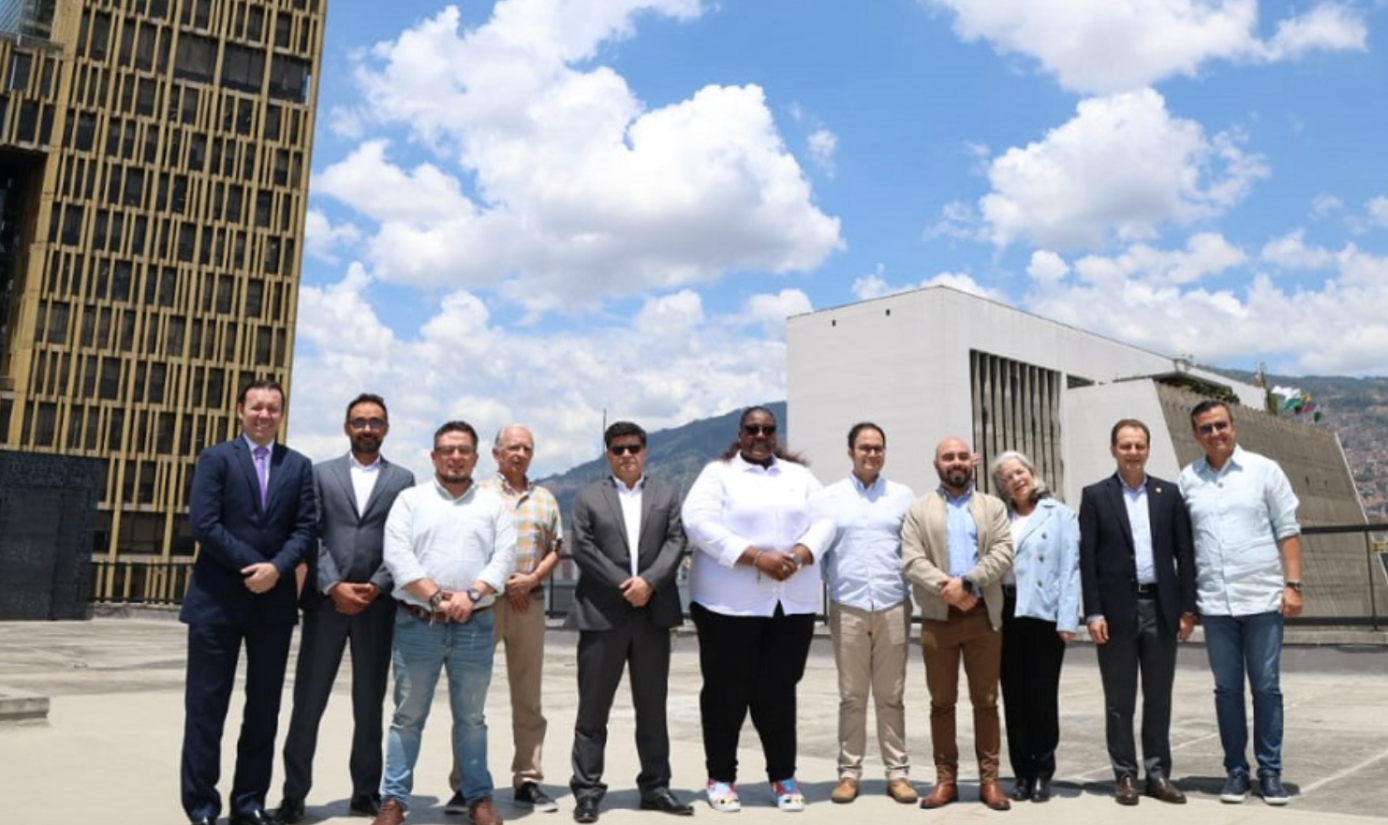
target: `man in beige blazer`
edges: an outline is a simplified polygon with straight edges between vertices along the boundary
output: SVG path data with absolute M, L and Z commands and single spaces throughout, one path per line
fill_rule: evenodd
M 962 658 L 974 714 L 975 746 L 980 772 L 980 800 L 993 810 L 1006 810 L 1011 806 L 998 781 L 1001 730 L 997 705 L 1001 653 L 1002 577 L 1012 564 L 1013 550 L 1006 507 L 999 498 L 973 490 L 974 455 L 965 440 L 951 437 L 937 445 L 934 461 L 941 487 L 917 499 L 908 510 L 902 528 L 902 568 L 922 612 L 922 648 L 931 703 L 931 731 L 937 775 L 937 783 L 920 807 L 938 808 L 957 800 L 958 760 L 955 711 L 959 663 Z

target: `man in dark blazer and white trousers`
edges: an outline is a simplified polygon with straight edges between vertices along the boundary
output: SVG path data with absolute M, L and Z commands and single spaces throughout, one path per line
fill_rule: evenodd
M 1085 614 L 1091 638 L 1096 645 L 1106 703 L 1106 740 L 1116 780 L 1115 798 L 1119 804 L 1136 805 L 1140 799 L 1133 719 L 1140 674 L 1143 697 L 1142 744 L 1146 795 L 1168 803 L 1185 803 L 1184 795 L 1171 781 L 1170 719 L 1178 640 L 1184 641 L 1193 630 L 1196 606 L 1193 542 L 1187 510 L 1176 483 L 1147 475 L 1146 470 L 1151 434 L 1143 422 L 1124 418 L 1111 429 L 1111 451 L 1118 466 L 1115 475 L 1084 488 L 1079 512 L 1081 579 Z
M 636 744 L 641 767 L 637 780 L 643 809 L 690 816 L 694 809 L 674 796 L 669 789 L 671 774 L 666 710 L 670 653 L 670 630 L 682 622 L 682 611 L 675 579 L 685 547 L 678 496 L 670 485 L 644 475 L 647 435 L 639 425 L 623 421 L 608 426 L 604 439 L 612 476 L 579 490 L 573 506 L 573 557 L 581 572 L 566 626 L 580 631 L 577 658 L 579 697 L 572 757 L 573 776 L 570 783 L 576 803 L 574 818 L 579 823 L 595 823 L 606 786 L 602 780 L 609 713 L 624 668 L 628 668 L 636 720 Z
M 181 763 L 182 806 L 193 825 L 213 825 L 222 809 L 216 785 L 220 774 L 221 738 L 243 644 L 247 661 L 244 711 L 229 802 L 232 825 L 257 825 L 271 821 L 263 808 L 272 773 L 278 715 L 291 634 L 298 615 L 295 568 L 310 550 L 317 517 L 311 464 L 305 456 L 274 442 L 284 415 L 285 395 L 278 382 L 258 379 L 241 390 L 235 408 L 243 433 L 235 439 L 206 448 L 199 454 L 190 492 L 190 523 L 200 548 L 179 618 L 189 626 L 185 698 L 185 725 Z
M 319 539 L 315 553 L 310 553 L 307 584 L 301 596 L 303 620 L 293 693 L 293 711 L 283 751 L 285 774 L 282 802 L 275 816 L 286 825 L 302 820 L 312 777 L 319 727 L 335 682 L 345 646 L 351 645 L 353 728 L 349 767 L 352 784 L 349 814 L 374 817 L 379 811 L 383 756 L 383 708 L 388 681 L 395 610 L 391 578 L 383 563 L 384 527 L 397 493 L 415 485 L 414 473 L 385 459 L 379 450 L 390 428 L 385 399 L 373 394 L 361 394 L 348 404 L 343 428 L 351 446 L 348 454 L 314 465 L 314 475 L 319 504 Z

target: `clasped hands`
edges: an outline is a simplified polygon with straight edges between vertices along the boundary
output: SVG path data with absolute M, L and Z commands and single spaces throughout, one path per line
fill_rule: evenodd
M 958 577 L 950 577 L 940 587 L 940 596 L 946 603 L 962 612 L 966 612 L 973 609 L 978 603 L 979 599 L 969 591 L 962 578 Z
M 776 551 L 763 550 L 753 547 L 747 549 L 753 552 L 751 564 L 760 574 L 765 574 L 777 581 L 783 581 L 791 577 L 802 567 L 809 563 L 809 559 L 802 558 L 798 552 L 803 545 L 796 544 L 788 554 Z
M 328 593 L 334 604 L 335 609 L 340 613 L 346 615 L 355 615 L 363 611 L 376 599 L 381 591 L 371 582 L 359 583 L 340 581 L 329 588 Z

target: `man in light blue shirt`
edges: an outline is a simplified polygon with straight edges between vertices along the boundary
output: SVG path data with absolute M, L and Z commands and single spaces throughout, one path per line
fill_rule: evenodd
M 1251 787 L 1246 750 L 1248 734 L 1243 696 L 1245 672 L 1254 698 L 1254 747 L 1262 796 L 1269 805 L 1284 805 L 1290 800 L 1282 784 L 1283 703 L 1280 688 L 1280 656 L 1284 617 L 1295 617 L 1302 611 L 1300 527 L 1296 519 L 1297 499 L 1284 472 L 1273 460 L 1237 447 L 1233 415 L 1225 403 L 1207 399 L 1191 411 L 1191 426 L 1206 455 L 1182 470 L 1179 484 L 1191 515 L 1197 577 L 1197 601 L 1205 629 L 1207 654 L 1215 680 L 1216 712 L 1228 777 L 1220 798 L 1225 802 L 1242 802 Z
M 502 825 L 492 802 L 494 786 L 487 765 L 487 736 L 484 707 L 492 670 L 495 643 L 493 605 L 514 567 L 516 538 L 510 509 L 495 491 L 475 485 L 471 476 L 477 462 L 477 433 L 467 422 L 453 421 L 438 428 L 431 454 L 436 477 L 399 494 L 387 518 L 383 558 L 396 586 L 393 595 L 399 603 L 392 646 L 395 677 L 395 710 L 387 737 L 381 808 L 374 825 L 401 825 L 407 812 L 424 728 L 440 671 L 445 670 L 453 719 L 451 750 L 461 773 L 460 792 L 466 800 L 473 825 Z
M 901 524 L 915 496 L 907 486 L 886 480 L 880 473 L 885 460 L 885 435 L 881 428 L 867 421 L 854 425 L 848 434 L 848 452 L 853 468 L 850 476 L 826 488 L 825 495 L 836 522 L 837 533 L 821 563 L 830 601 L 828 615 L 838 673 L 839 694 L 839 781 L 830 798 L 835 803 L 849 803 L 858 796 L 866 741 L 867 702 L 871 691 L 875 704 L 878 742 L 888 781 L 887 792 L 898 803 L 913 804 L 919 799 L 908 778 L 909 762 L 905 749 L 904 691 L 911 609 L 909 592 L 901 570 Z

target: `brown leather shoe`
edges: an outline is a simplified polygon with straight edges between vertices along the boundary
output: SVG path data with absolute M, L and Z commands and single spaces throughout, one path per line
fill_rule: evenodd
M 405 819 L 406 811 L 398 800 L 393 798 L 386 798 L 382 803 L 372 825 L 402 825 Z
M 1119 778 L 1116 784 L 1115 795 L 1115 799 L 1118 804 L 1128 806 L 1134 806 L 1139 803 L 1140 797 L 1135 778 L 1131 776 L 1124 776 Z
M 482 797 L 471 802 L 469 806 L 469 817 L 472 825 L 502 825 L 502 817 L 496 812 L 490 797 Z
M 942 782 L 935 785 L 927 796 L 920 801 L 920 807 L 926 809 L 937 809 L 956 801 L 958 797 L 957 785 L 952 782 Z
M 914 787 L 906 777 L 898 777 L 888 781 L 887 794 L 895 801 L 902 804 L 913 804 L 917 802 L 919 797 Z
M 839 781 L 831 793 L 830 798 L 833 803 L 843 804 L 850 803 L 856 799 L 859 794 L 859 781 L 851 777 L 843 777 Z
M 1167 803 L 1176 804 L 1186 804 L 1186 797 L 1168 778 L 1157 776 L 1159 777 L 1149 777 L 1146 782 L 1145 795 Z
M 992 810 L 999 811 L 1005 811 L 1010 810 L 1011 804 L 1006 794 L 999 783 L 994 780 L 980 783 L 980 801 Z

